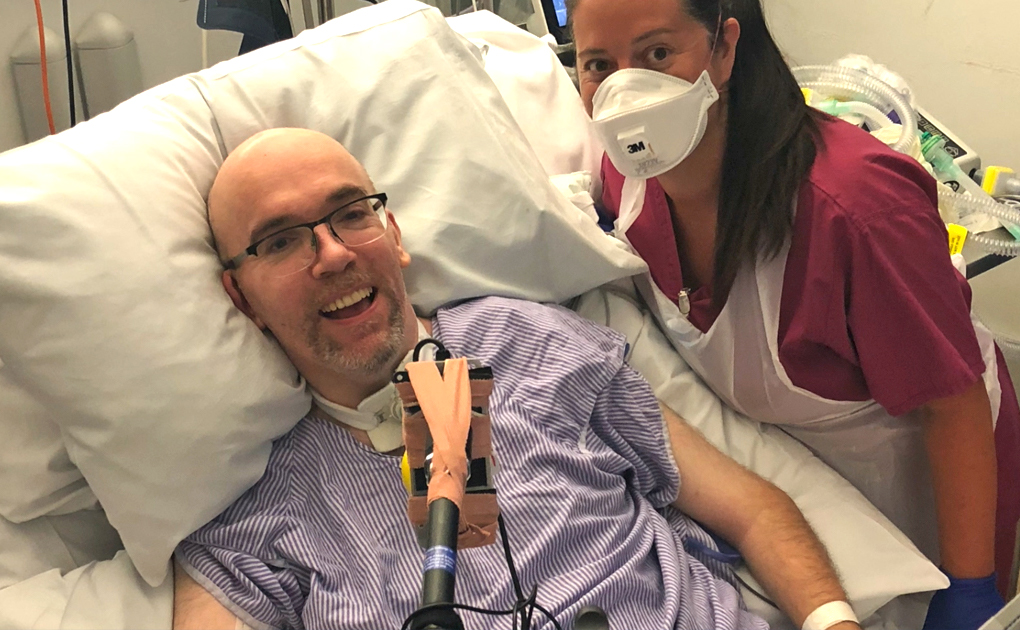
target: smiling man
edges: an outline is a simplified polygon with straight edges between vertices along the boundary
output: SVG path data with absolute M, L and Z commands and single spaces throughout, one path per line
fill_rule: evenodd
M 492 367 L 494 378 L 490 404 L 494 448 L 501 464 L 494 482 L 524 589 L 538 584 L 538 602 L 568 628 L 583 605 L 598 605 L 607 611 L 613 627 L 631 630 L 675 628 L 763 628 L 766 624 L 741 608 L 736 590 L 685 549 L 715 548 L 696 519 L 738 547 L 765 588 L 799 627 L 855 629 L 845 612 L 845 596 L 821 546 L 791 501 L 781 492 L 722 456 L 681 420 L 658 406 L 648 385 L 625 364 L 623 337 L 562 309 L 500 298 L 484 298 L 439 311 L 434 319 L 417 319 L 408 299 L 401 272 L 410 262 L 397 225 L 363 167 L 335 140 L 306 130 L 272 130 L 251 138 L 227 158 L 209 197 L 210 220 L 224 265 L 223 284 L 236 305 L 260 328 L 272 334 L 307 380 L 316 401 L 307 417 L 275 444 L 263 478 L 219 516 L 180 544 L 177 554 L 174 628 L 234 627 L 238 620 L 255 628 L 397 629 L 418 605 L 424 554 L 408 521 L 400 467 L 399 403 L 390 379 L 420 337 L 434 336 L 456 356 L 470 356 Z M 492 546 L 463 550 L 458 557 L 457 602 L 480 608 L 508 610 L 516 599 L 501 547 Z M 465 611 L 461 614 L 469 630 L 510 627 L 510 620 Z M 534 628 L 553 628 L 550 621 L 536 617 Z

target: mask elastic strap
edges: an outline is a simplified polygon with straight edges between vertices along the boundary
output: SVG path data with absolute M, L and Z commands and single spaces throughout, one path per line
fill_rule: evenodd
M 723 0 L 719 0 L 718 5 L 718 9 L 717 28 L 713 39 L 713 43 L 710 55 L 710 60 L 714 58 L 714 53 L 716 49 L 721 32 L 723 12 Z

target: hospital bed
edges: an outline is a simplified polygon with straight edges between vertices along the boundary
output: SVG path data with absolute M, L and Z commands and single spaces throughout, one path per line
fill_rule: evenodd
M 283 126 L 307 127 L 330 134 L 349 148 L 388 195 L 413 261 L 406 275 L 410 297 L 422 315 L 452 301 L 493 293 L 574 306 L 580 313 L 628 335 L 631 363 L 647 377 L 658 395 L 731 456 L 791 494 L 830 551 L 857 611 L 870 627 L 919 627 L 928 593 L 948 585 L 947 579 L 850 485 L 782 431 L 748 422 L 722 406 L 672 349 L 634 294 L 632 275 L 648 273 L 643 263 L 593 221 L 592 172 L 597 175 L 601 150 L 591 136 L 572 84 L 547 44 L 486 12 L 446 20 L 434 9 L 411 0 L 392 0 L 333 20 L 300 36 L 159 86 L 72 130 L 0 156 L 0 429 L 6 437 L 0 452 L 0 628 L 169 628 L 173 611 L 169 557 L 179 540 L 218 513 L 261 476 L 272 440 L 291 429 L 311 404 L 303 383 L 282 353 L 232 306 L 219 285 L 219 265 L 206 222 L 204 198 L 225 155 L 258 130 Z M 748 591 L 747 603 L 782 628 L 790 623 Z

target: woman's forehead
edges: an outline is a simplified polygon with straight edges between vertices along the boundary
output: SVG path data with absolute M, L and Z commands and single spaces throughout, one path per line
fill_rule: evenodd
M 684 35 L 695 32 L 701 25 L 684 11 L 681 0 L 627 0 L 623 2 L 616 0 L 580 0 L 573 16 L 573 29 L 579 55 L 590 49 L 600 49 L 608 45 L 638 45 L 642 38 L 658 34 Z

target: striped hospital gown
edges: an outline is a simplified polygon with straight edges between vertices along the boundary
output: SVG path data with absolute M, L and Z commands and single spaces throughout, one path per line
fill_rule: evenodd
M 538 600 L 568 630 L 578 609 L 592 603 L 605 609 L 615 630 L 766 628 L 765 623 L 739 608 L 736 591 L 683 550 L 684 538 L 705 539 L 704 531 L 674 511 L 668 520 L 659 511 L 676 497 L 680 482 L 652 391 L 623 361 L 624 339 L 565 310 L 500 298 L 486 298 L 439 311 L 433 330 L 455 356 L 476 357 L 493 368 L 495 385 L 490 402 L 499 472 L 496 477 L 499 503 L 508 527 L 514 560 L 526 589 L 538 584 Z M 176 554 L 186 570 L 228 607 L 255 628 L 331 628 L 377 630 L 398 629 L 419 602 L 423 556 L 406 517 L 406 498 L 398 458 L 371 451 L 334 424 L 306 418 L 275 444 L 264 477 L 228 509 L 181 544 Z M 458 553 L 456 601 L 488 609 L 510 609 L 514 600 L 511 579 L 499 544 Z M 461 612 L 467 630 L 511 628 L 510 618 Z M 535 628 L 545 630 L 553 627 L 538 613 Z

